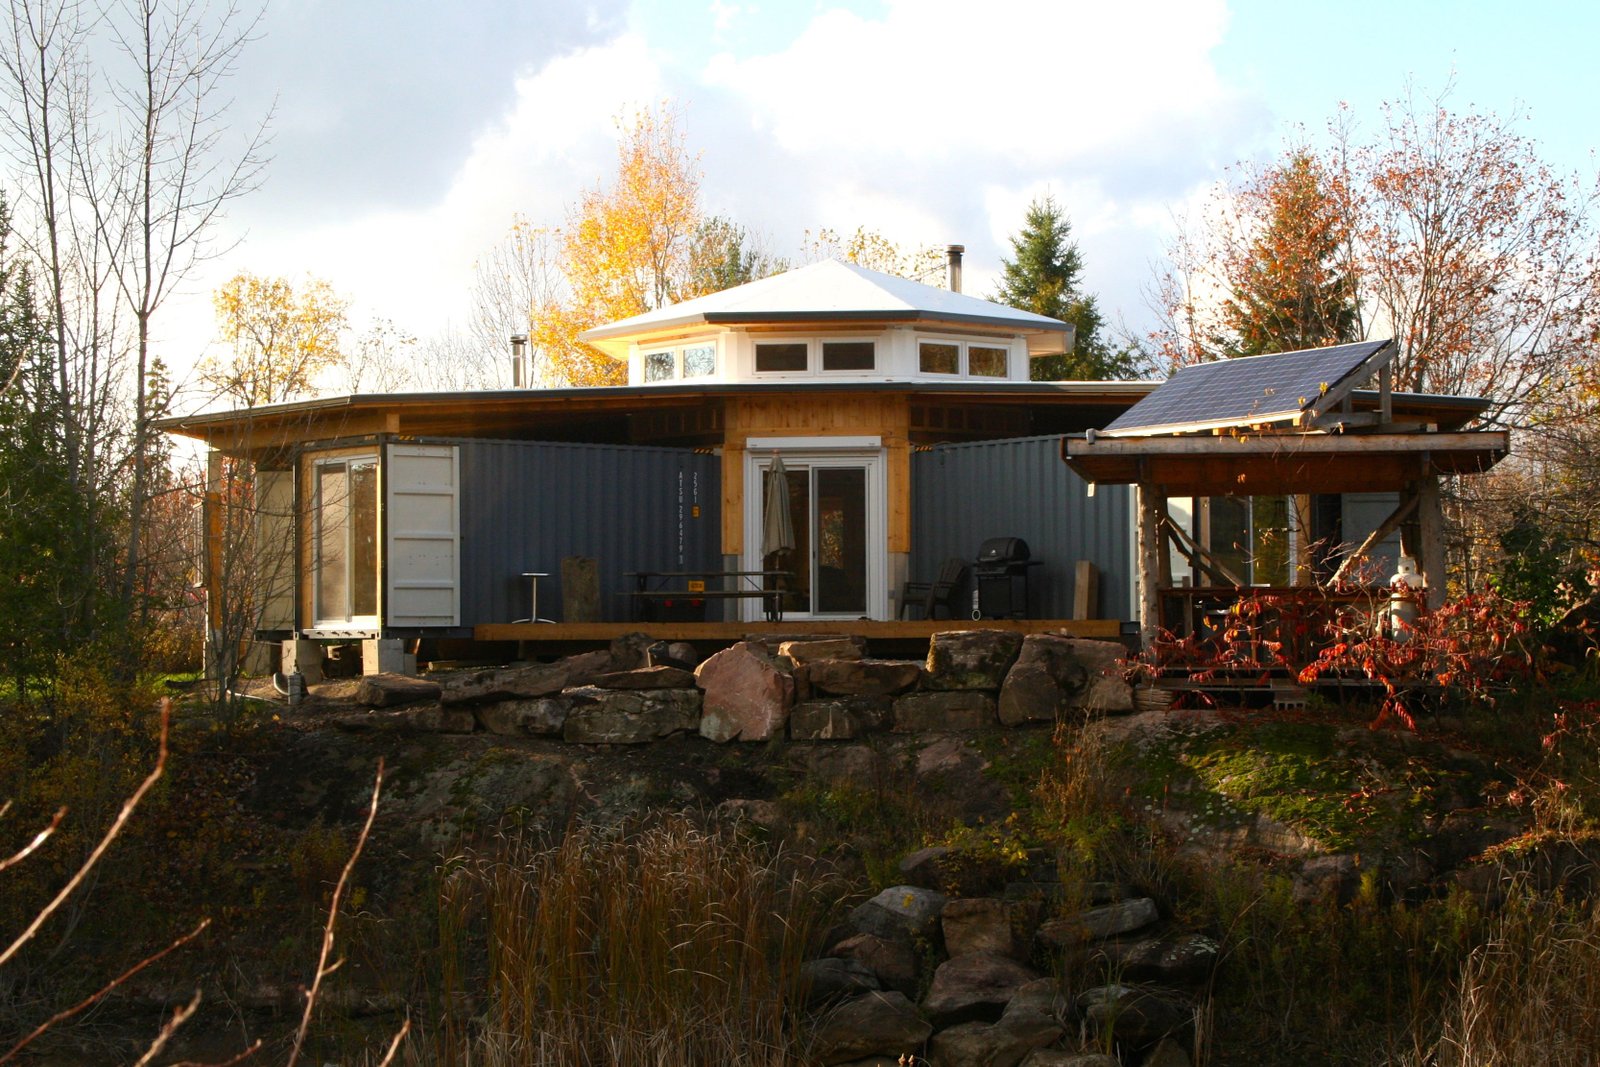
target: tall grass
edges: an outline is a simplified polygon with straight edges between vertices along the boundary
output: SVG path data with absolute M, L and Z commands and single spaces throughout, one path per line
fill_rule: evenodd
M 1469 955 L 1448 1003 L 1436 1063 L 1439 1067 L 1486 1067 L 1503 1064 L 1539 1064 L 1543 1067 L 1575 1067 L 1594 1064 L 1600 1053 L 1600 903 L 1572 909 L 1517 894 L 1495 920 L 1490 937 Z
M 679 816 L 620 832 L 577 829 L 556 846 L 538 851 L 514 846 L 500 856 L 468 858 L 446 874 L 441 885 L 447 1003 L 465 993 L 482 995 L 480 1023 L 469 1036 L 459 1025 L 446 1026 L 436 1047 L 440 1061 L 482 1064 L 521 1062 L 561 1067 L 597 1064 L 725 1064 L 734 1067 L 789 1067 L 803 1062 L 790 1009 L 796 1003 L 799 968 L 822 914 L 814 884 L 757 842 L 732 833 L 703 831 Z

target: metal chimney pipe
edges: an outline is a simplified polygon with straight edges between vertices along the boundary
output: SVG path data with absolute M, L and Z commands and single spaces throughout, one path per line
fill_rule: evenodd
M 948 267 L 948 287 L 951 292 L 959 294 L 962 290 L 962 259 L 964 252 L 964 245 L 958 244 L 951 244 L 947 246 Z
M 521 388 L 531 385 L 531 381 L 525 381 L 526 376 L 526 351 L 529 338 L 527 334 L 515 334 L 510 337 L 511 355 L 512 381 L 513 388 Z

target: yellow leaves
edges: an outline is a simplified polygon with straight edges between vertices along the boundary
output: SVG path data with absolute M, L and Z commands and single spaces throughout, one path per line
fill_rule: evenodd
M 847 239 L 842 239 L 836 231 L 825 227 L 813 233 L 809 230 L 804 234 L 807 258 L 814 261 L 830 258 L 840 259 L 872 270 L 896 275 L 927 284 L 942 284 L 945 272 L 945 258 L 938 248 L 931 246 L 907 249 L 889 240 L 879 233 L 862 225 Z
M 688 154 L 673 111 L 644 109 L 620 130 L 617 172 L 609 188 L 598 185 L 584 194 L 569 212 L 566 225 L 558 234 L 568 295 L 531 309 L 530 339 L 568 385 L 613 384 L 623 379 L 625 368 L 576 339 L 581 332 L 596 325 L 653 310 L 679 299 L 683 281 L 690 273 L 693 238 L 701 220 L 698 198 L 699 175 L 694 159 Z
M 341 361 L 340 338 L 347 326 L 347 302 L 325 281 L 309 277 L 299 291 L 285 278 L 264 278 L 245 272 L 229 280 L 212 296 L 221 340 L 232 348 L 228 359 L 208 358 L 201 366 L 201 378 L 244 407 L 283 401 L 313 391 L 316 376 Z

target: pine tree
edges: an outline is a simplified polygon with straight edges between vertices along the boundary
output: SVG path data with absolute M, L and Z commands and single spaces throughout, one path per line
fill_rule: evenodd
M 1033 361 L 1032 376 L 1035 380 L 1102 380 L 1132 377 L 1137 372 L 1132 350 L 1114 348 L 1103 335 L 1104 321 L 1093 295 L 1082 292 L 1079 282 L 1083 267 L 1078 245 L 1071 241 L 1070 221 L 1051 195 L 1030 203 L 1021 232 L 1011 239 L 1013 259 L 1003 260 L 1004 276 L 993 299 L 1009 306 L 1071 323 L 1076 329 L 1074 352 Z
M 1352 276 L 1348 269 L 1350 218 L 1342 187 L 1309 152 L 1300 151 L 1268 171 L 1239 194 L 1241 209 L 1265 224 L 1237 261 L 1227 265 L 1234 294 L 1224 305 L 1223 318 L 1230 335 L 1227 355 L 1250 355 L 1323 346 L 1355 340 L 1359 332 Z

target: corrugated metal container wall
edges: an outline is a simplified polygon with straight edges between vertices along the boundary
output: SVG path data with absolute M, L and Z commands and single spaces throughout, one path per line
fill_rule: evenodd
M 628 618 L 626 571 L 720 569 L 720 458 L 686 449 L 468 439 L 450 442 L 460 446 L 462 623 L 504 622 L 527 617 L 529 590 L 523 572 L 548 571 L 539 588 L 539 615 L 559 621 L 563 619 L 559 574 L 563 557 L 588 555 L 598 560 L 601 614 L 606 621 Z
M 913 454 L 911 478 L 912 514 L 911 577 L 926 580 L 937 573 L 941 560 L 954 556 L 972 562 L 983 540 L 1011 535 L 1026 540 L 1032 558 L 1044 562 L 1030 574 L 1029 615 L 1038 618 L 1071 618 L 1075 562 L 1087 558 L 1100 570 L 1100 616 L 1125 620 L 1137 618 L 1135 579 L 1132 488 L 1119 485 L 1103 485 L 1089 498 L 1086 483 L 1061 462 L 1059 435 L 963 444 L 938 445 Z

